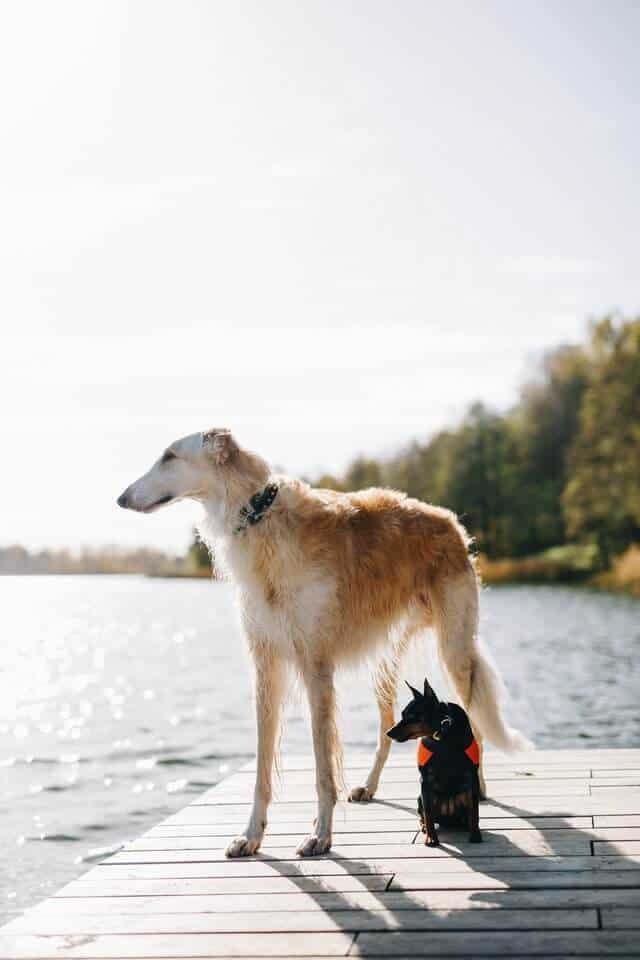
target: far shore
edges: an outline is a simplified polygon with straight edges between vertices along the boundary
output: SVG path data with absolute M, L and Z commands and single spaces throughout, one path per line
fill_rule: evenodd
M 593 547 L 569 544 L 552 548 L 540 554 L 517 558 L 490 558 L 480 553 L 475 560 L 482 583 L 489 585 L 510 584 L 560 584 L 581 586 L 640 597 L 640 544 L 633 544 L 625 552 L 614 559 L 609 569 L 602 569 L 597 562 L 597 554 Z M 152 578 L 222 580 L 212 569 L 209 564 L 188 562 L 190 558 L 164 558 L 151 564 L 118 563 L 118 558 L 110 557 L 108 563 L 75 561 L 70 562 L 65 554 L 63 563 L 57 563 L 58 557 L 49 555 L 46 564 L 0 564 L 0 576 L 33 575 L 37 576 L 114 575 L 140 575 Z
M 222 578 L 214 574 L 212 570 L 207 568 L 196 568 L 190 570 L 160 571 L 147 573 L 144 575 L 151 578 L 180 579 L 210 579 L 219 582 Z
M 609 570 L 599 570 L 594 567 L 588 549 L 569 546 L 554 548 L 544 553 L 530 557 L 491 559 L 483 555 L 478 556 L 478 569 L 483 582 L 487 584 L 514 583 L 554 583 L 582 585 L 597 589 L 628 594 L 640 597 L 640 545 L 634 544 L 613 561 Z
M 477 558 L 477 566 L 482 582 L 488 585 L 507 584 L 553 584 L 578 585 L 640 597 L 640 545 L 633 545 L 623 554 L 614 560 L 611 569 L 604 571 L 595 569 L 593 551 L 589 548 L 568 545 L 555 548 L 530 557 L 491 559 L 481 553 Z M 222 579 L 213 574 L 207 566 L 189 570 L 159 571 L 148 574 L 152 577 Z

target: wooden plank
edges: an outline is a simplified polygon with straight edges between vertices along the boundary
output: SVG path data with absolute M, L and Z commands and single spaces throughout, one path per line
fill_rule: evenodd
M 44 936 L 0 935 L 0 960 L 59 960 L 60 956 L 77 960 L 157 960 L 168 958 L 254 957 L 295 956 L 299 957 L 324 956 L 345 956 L 354 941 L 354 934 L 337 932 L 333 933 L 317 933 L 312 937 L 305 933 L 235 934 L 200 934 L 112 935 L 97 936 L 79 935 Z
M 413 858 L 379 859 L 336 859 L 319 857 L 285 860 L 244 858 L 235 860 L 203 862 L 155 864 L 106 863 L 97 867 L 89 874 L 94 882 L 129 879 L 229 878 L 290 877 L 311 877 L 406 872 L 426 872 L 437 868 L 437 872 L 455 871 L 492 872 L 499 875 L 507 871 L 582 870 L 593 871 L 613 869 L 640 869 L 640 856 L 541 856 L 483 857 L 480 853 L 475 858 L 462 858 L 450 855 L 439 856 L 435 855 Z
M 564 797 L 589 796 L 589 790 L 597 788 L 597 782 L 587 779 L 544 780 L 531 778 L 524 780 L 515 780 L 487 781 L 487 794 L 492 799 L 526 796 L 530 797 L 562 795 Z M 406 781 L 382 783 L 376 794 L 377 800 L 414 800 L 419 790 L 417 771 L 416 776 Z M 211 791 L 193 801 L 194 806 L 211 804 L 220 805 L 232 805 L 246 800 L 246 790 L 240 787 Z M 316 798 L 315 786 L 311 784 L 296 785 L 285 791 L 276 791 L 277 802 L 285 803 L 304 802 L 314 802 Z M 601 784 L 599 789 L 619 787 L 629 791 L 636 790 L 633 786 L 614 784 Z
M 623 815 L 607 814 L 602 814 L 594 817 L 594 823 L 596 827 L 640 827 L 640 814 L 627 814 Z
M 122 935 L 130 936 L 170 934 L 253 933 L 310 933 L 409 930 L 424 931 L 463 930 L 521 930 L 542 922 L 546 929 L 598 929 L 598 912 L 592 908 L 549 910 L 536 921 L 530 910 L 509 909 L 489 912 L 485 910 L 440 910 L 406 909 L 399 914 L 391 910 L 297 911 L 281 912 L 267 911 L 244 913 L 176 914 L 75 914 L 74 919 L 74 936 Z M 2 931 L 5 935 L 64 936 L 69 930 L 69 917 L 38 911 L 28 911 L 24 916 L 7 924 Z
M 487 834 L 538 833 L 545 835 L 572 829 L 577 833 L 581 832 L 596 839 L 596 834 L 611 830 L 630 831 L 639 829 L 635 827 L 590 827 L 591 817 L 552 817 L 544 821 L 540 818 L 522 819 L 480 817 L 480 826 Z M 203 847 L 224 845 L 230 837 L 243 833 L 245 824 L 241 821 L 236 823 L 204 824 L 169 824 L 166 829 L 158 828 L 142 836 L 139 840 L 155 840 L 188 838 L 201 841 Z M 382 818 L 377 824 L 358 821 L 349 821 L 337 824 L 334 830 L 334 842 L 340 845 L 342 836 L 350 835 L 350 839 L 359 836 L 374 836 L 378 834 L 401 835 L 416 834 L 419 826 L 418 817 L 415 813 L 409 822 L 399 823 Z M 299 839 L 310 832 L 311 822 L 305 818 L 300 820 L 276 821 L 267 825 L 264 843 L 283 846 L 278 838 L 289 836 Z M 463 836 L 464 829 L 456 827 L 440 827 L 450 837 Z M 620 839 L 621 835 L 616 834 L 612 839 Z
M 592 778 L 603 777 L 617 777 L 640 776 L 640 768 L 636 767 L 625 767 L 613 768 L 604 766 L 606 767 L 592 768 L 591 773 Z
M 176 896 L 236 894 L 247 895 L 254 899 L 259 897 L 292 893 L 311 893 L 361 891 L 384 891 L 392 880 L 392 874 L 344 874 L 320 877 L 308 877 L 295 874 L 291 876 L 235 877 L 212 878 L 202 877 L 164 878 L 86 879 L 93 876 L 93 872 L 67 885 L 55 894 L 54 898 L 107 896 L 116 899 L 133 896 Z
M 572 828 L 593 831 L 592 816 L 581 817 L 533 817 L 529 819 L 515 817 L 503 818 L 481 817 L 481 827 L 486 830 L 524 830 L 536 829 L 545 831 Z M 161 824 L 151 829 L 142 835 L 141 839 L 188 838 L 209 838 L 233 836 L 237 831 L 238 823 L 222 822 L 215 824 Z M 402 832 L 402 828 L 398 823 L 385 820 L 378 823 L 374 821 L 349 820 L 345 822 L 339 819 L 334 824 L 334 833 L 342 843 L 342 837 L 347 833 L 358 835 L 371 832 L 382 833 L 391 831 Z M 309 826 L 307 818 L 271 823 L 267 826 L 267 835 L 271 837 L 290 834 L 299 836 Z M 408 827 L 417 825 L 417 814 L 405 814 L 401 822 L 405 824 L 405 832 Z M 611 824 L 611 827 L 632 827 L 631 823 Z M 602 823 L 599 828 L 607 828 L 607 823 Z M 639 816 L 637 826 L 640 827 Z M 606 820 L 611 818 L 599 818 Z
M 596 786 L 590 788 L 590 795 L 600 801 L 604 805 L 609 806 L 610 800 L 614 805 L 618 800 L 627 801 L 634 804 L 634 809 L 637 810 L 640 803 L 640 786 Z
M 182 851 L 205 848 L 209 850 L 220 847 L 223 837 L 219 836 L 212 838 L 211 846 L 205 844 L 202 837 L 189 837 L 175 838 L 148 836 L 131 842 L 124 847 L 125 851 Z M 341 847 L 350 845 L 401 844 L 406 845 L 413 844 L 417 834 L 417 821 L 412 831 L 341 833 L 337 834 L 336 844 Z M 295 848 L 300 841 L 303 832 L 300 828 L 297 832 L 289 834 L 269 834 L 263 848 L 263 852 L 291 847 Z M 234 831 L 230 831 L 225 835 L 227 840 L 234 835 Z
M 140 839 L 187 838 L 227 838 L 238 833 L 238 822 L 221 822 L 212 824 L 160 824 L 141 835 Z M 334 834 L 341 837 L 347 834 L 359 835 L 368 834 L 373 835 L 389 833 L 402 834 L 416 834 L 418 823 L 417 813 L 405 816 L 399 825 L 396 821 L 385 820 L 381 821 L 337 820 L 334 824 Z M 277 821 L 267 825 L 267 835 L 274 837 L 289 834 L 299 836 L 309 828 L 309 822 L 307 818 L 296 820 Z M 584 826 L 589 830 L 592 818 L 578 818 L 577 827 Z M 532 824 L 522 821 L 528 830 L 532 828 Z M 509 820 L 509 829 L 518 829 L 513 824 Z M 497 821 L 504 829 L 505 821 Z M 565 824 L 560 817 L 557 822 Z
M 568 780 L 591 780 L 595 778 L 618 780 L 634 780 L 635 776 L 631 768 L 621 768 L 616 776 L 595 768 L 534 767 L 495 767 L 485 766 L 484 770 L 487 781 L 498 784 L 543 782 L 562 783 Z M 247 792 L 252 787 L 255 773 L 240 772 L 232 775 L 206 790 L 207 796 L 238 791 L 246 797 Z M 278 789 L 294 790 L 315 785 L 315 775 L 310 771 L 293 771 L 283 773 L 276 783 Z M 415 764 L 410 767 L 399 767 L 384 769 L 381 782 L 393 785 L 414 782 L 419 774 Z M 344 773 L 347 784 L 360 782 L 367 772 L 361 770 Z
M 640 748 L 541 749 L 530 751 L 524 751 L 513 756 L 508 756 L 488 748 L 485 755 L 485 763 L 504 766 L 537 764 L 542 765 L 556 764 L 565 767 L 572 765 L 580 765 L 586 769 L 599 765 L 606 761 L 612 766 L 618 767 L 629 762 L 640 767 Z M 409 744 L 403 747 L 394 747 L 386 767 L 397 766 L 411 767 L 415 765 L 415 745 Z M 303 755 L 285 755 L 282 760 L 282 770 L 314 770 L 314 756 L 310 753 Z M 372 754 L 349 753 L 346 765 L 350 768 L 360 768 L 369 769 L 372 762 Z M 255 759 L 246 763 L 241 769 L 247 771 L 255 771 Z
M 636 810 L 638 807 L 638 799 L 640 796 L 640 786 L 637 782 L 631 783 L 622 783 L 623 778 L 619 777 L 609 777 L 596 775 L 586 782 L 590 785 L 590 791 L 591 795 L 600 801 L 615 800 L 619 797 L 628 798 L 635 798 Z M 611 780 L 610 784 L 605 783 L 606 780 Z M 629 777 L 624 779 L 630 780 L 633 778 Z
M 252 893 L 192 895 L 167 895 L 51 897 L 30 910 L 69 917 L 79 914 L 176 914 L 240 913 L 247 916 L 251 913 L 319 910 L 327 912 L 341 911 L 379 910 L 400 911 L 419 908 L 426 910 L 466 910 L 470 909 L 503 910 L 535 910 L 610 907 L 640 908 L 640 887 L 630 888 L 613 887 L 599 888 L 492 889 L 480 894 L 475 890 L 423 890 L 370 892 L 361 889 L 337 893 L 323 890 L 272 893 L 259 899 Z
M 631 909 L 617 905 L 614 907 L 606 907 L 601 910 L 602 929 L 640 930 L 640 912 L 637 908 Z M 637 942 L 640 950 L 640 938 Z
M 232 830 L 218 835 L 174 836 L 153 832 L 126 845 L 123 851 L 173 851 L 205 849 L 209 852 L 221 848 L 221 844 L 234 834 Z M 336 833 L 335 849 L 350 845 L 401 844 L 422 843 L 422 833 L 414 831 Z M 555 839 L 584 838 L 600 841 L 616 842 L 623 840 L 640 840 L 640 827 L 607 827 L 583 829 L 580 833 L 558 827 L 552 831 L 551 844 Z M 262 850 L 266 855 L 270 852 L 296 846 L 302 834 L 300 827 L 297 832 L 279 834 L 268 831 Z M 517 830 L 517 835 L 512 837 L 512 825 L 509 821 L 509 829 L 489 829 L 486 822 L 481 819 L 481 826 L 485 832 L 485 842 L 491 843 L 495 837 L 501 836 L 518 847 L 518 838 L 525 835 L 525 821 Z M 455 843 L 464 836 L 464 831 L 441 827 L 439 836 L 444 844 Z M 547 836 L 546 826 L 543 831 L 530 831 L 530 835 Z
M 510 802 L 497 803 L 490 800 L 480 803 L 480 817 L 508 817 L 626 815 L 636 814 L 640 805 L 638 797 L 610 799 L 590 795 L 570 797 L 528 797 L 511 798 Z M 252 807 L 248 803 L 232 805 L 190 805 L 178 813 L 170 816 L 163 821 L 164 825 L 207 824 L 222 822 L 242 824 L 247 822 Z M 348 823 L 351 817 L 361 820 L 396 820 L 404 815 L 415 816 L 416 798 L 405 801 L 389 803 L 375 801 L 364 804 L 338 804 L 335 814 L 336 820 Z M 317 812 L 316 804 L 308 803 L 273 803 L 269 811 L 269 825 L 295 820 L 306 820 L 311 823 Z
M 637 813 L 640 809 L 640 796 L 635 787 L 602 787 L 594 793 L 576 794 L 524 794 L 512 797 L 489 796 L 481 806 L 491 808 L 515 807 L 533 814 L 549 812 L 558 816 L 565 812 L 572 815 L 599 813 Z M 234 814 L 244 815 L 251 811 L 251 802 L 246 798 L 237 800 L 207 801 L 200 797 L 182 811 L 182 815 L 204 806 L 210 813 L 217 816 L 228 815 L 233 810 Z M 347 808 L 362 811 L 377 809 L 414 811 L 417 793 L 414 789 L 407 797 L 377 798 L 370 803 L 346 804 Z M 275 814 L 289 816 L 294 810 L 314 816 L 317 805 L 316 800 L 295 800 L 290 798 L 286 800 L 274 800 L 269 809 L 270 818 Z
M 469 843 L 465 831 L 443 830 L 439 848 L 426 847 L 423 843 L 376 843 L 343 845 L 338 841 L 328 853 L 313 859 L 391 859 L 438 858 L 450 856 L 452 852 L 464 852 L 466 857 L 491 856 L 517 856 L 588 855 L 591 851 L 589 837 L 577 831 L 557 830 L 547 833 L 536 831 L 485 831 L 482 844 Z M 132 845 L 110 857 L 104 864 L 167 863 L 214 862 L 226 860 L 223 846 L 207 848 L 197 839 L 194 847 L 184 847 L 185 841 L 179 841 L 178 848 L 154 849 Z M 274 859 L 282 855 L 279 846 L 272 845 L 268 837 L 262 848 L 260 859 Z M 626 851 L 615 849 L 601 851 L 606 854 L 621 852 L 640 854 L 640 842 L 635 849 Z M 294 847 L 300 838 L 297 834 L 290 845 Z M 626 841 L 607 846 L 622 847 Z
M 628 786 L 632 791 L 637 784 L 634 777 L 592 777 L 587 770 L 583 776 L 544 777 L 524 775 L 494 778 L 485 772 L 489 796 L 497 796 L 517 793 L 566 795 L 582 794 L 588 787 L 600 784 L 604 786 Z M 252 780 L 243 778 L 239 781 L 226 781 L 194 798 L 193 805 L 238 801 L 245 804 L 251 795 Z M 386 778 L 384 774 L 376 795 L 378 799 L 396 800 L 415 796 L 419 782 L 418 769 L 406 771 L 403 777 Z M 302 782 L 292 783 L 286 779 L 274 788 L 274 800 L 283 803 L 295 801 L 313 801 L 316 796 L 314 779 L 306 776 Z M 358 783 L 361 778 L 356 778 L 354 783 Z
M 559 869 L 539 871 L 506 871 L 499 873 L 463 871 L 452 873 L 439 873 L 399 872 L 394 875 L 388 890 L 395 891 L 444 890 L 448 892 L 460 890 L 476 890 L 509 893 L 520 890 L 563 890 L 580 891 L 624 888 L 636 889 L 640 883 L 640 870 L 630 871 L 626 870 L 576 871 Z
M 605 856 L 609 856 L 619 854 L 626 856 L 631 856 L 640 854 L 640 841 L 634 840 L 620 840 L 615 842 L 604 842 L 594 841 L 593 845 L 594 853 Z
M 596 771 L 591 767 L 575 767 L 527 765 L 497 766 L 486 763 L 484 769 L 486 778 L 492 781 L 538 779 L 548 780 L 581 779 L 589 779 L 593 776 L 614 777 L 627 777 L 639 774 L 640 770 L 633 768 L 600 768 Z M 314 783 L 314 776 L 312 770 L 291 770 L 284 772 L 279 782 L 280 791 L 296 786 Z M 256 772 L 243 770 L 233 774 L 208 791 L 210 793 L 222 786 L 237 788 L 246 791 L 252 787 Z M 418 773 L 415 764 L 411 766 L 386 767 L 382 778 L 385 783 L 411 780 Z M 356 784 L 363 780 L 368 771 L 362 769 L 346 768 L 343 773 L 347 784 Z
M 589 782 L 590 787 L 595 788 L 601 787 L 624 786 L 640 786 L 640 775 L 636 774 L 631 775 L 603 776 L 600 774 L 594 774 Z
M 212 934 L 140 936 L 136 937 L 106 936 L 93 938 L 45 937 L 0 937 L 0 960 L 52 960 L 61 956 L 79 960 L 127 960 L 179 958 L 189 960 L 211 957 L 243 957 L 264 958 L 345 956 L 354 939 L 351 933 L 322 933 L 310 938 L 308 934 L 254 934 L 242 935 Z M 541 931 L 489 933 L 475 932 L 439 933 L 427 938 L 420 932 L 365 933 L 360 935 L 350 952 L 349 956 L 422 956 L 426 957 L 543 956 L 550 960 L 554 957 L 632 956 L 638 957 L 637 940 L 626 931 L 608 930 L 549 932 Z
M 348 829 L 351 822 L 356 820 L 360 827 L 371 830 L 382 824 L 381 830 L 407 829 L 409 823 L 414 824 L 418 813 L 415 799 L 411 804 L 396 806 L 375 803 L 340 805 L 336 808 L 334 816 L 335 823 Z M 194 825 L 218 827 L 222 825 L 236 830 L 239 825 L 248 823 L 249 808 L 240 807 L 188 806 L 181 811 L 166 818 L 160 826 L 165 827 Z M 299 810 L 298 805 L 292 810 L 276 807 L 269 811 L 268 828 L 293 823 L 309 825 L 315 815 L 316 811 L 314 807 L 306 805 Z M 591 816 L 590 812 L 582 815 Z M 507 812 L 502 816 L 510 816 Z
M 640 826 L 636 827 L 629 826 L 609 827 L 605 826 L 603 827 L 595 827 L 585 832 L 597 841 L 604 841 L 617 842 L 622 840 L 629 841 L 640 840 Z
M 504 932 L 482 933 L 439 933 L 431 937 L 426 937 L 416 932 L 363 933 L 359 935 L 349 956 L 424 956 L 454 956 L 467 955 L 471 957 L 490 956 L 547 956 L 554 954 L 573 956 L 580 953 L 600 956 L 637 955 L 638 947 L 637 939 L 622 931 L 589 931 L 553 932 L 542 930 L 520 931 L 515 938 L 513 934 Z
M 421 873 L 398 873 L 394 875 L 353 875 L 314 877 L 229 878 L 145 879 L 131 879 L 96 882 L 75 881 L 56 894 L 56 898 L 105 896 L 111 898 L 115 904 L 125 897 L 206 896 L 239 895 L 276 897 L 309 893 L 318 896 L 334 892 L 341 893 L 375 891 L 381 893 L 388 888 L 392 891 L 442 891 L 475 890 L 508 892 L 516 890 L 541 890 L 553 889 L 582 891 L 587 890 L 636 889 L 640 884 L 640 869 L 633 871 L 628 870 L 576 871 L 565 870 L 551 871 L 506 871 L 499 874 L 472 871 Z

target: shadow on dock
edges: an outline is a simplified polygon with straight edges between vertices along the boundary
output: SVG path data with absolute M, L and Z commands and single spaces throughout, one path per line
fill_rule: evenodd
M 303 867 L 292 873 L 292 859 L 263 858 L 274 871 L 294 884 L 330 916 L 336 930 L 351 934 L 389 931 L 431 933 L 463 930 L 455 923 L 455 914 L 477 907 L 490 913 L 502 909 L 539 910 L 541 929 L 545 926 L 542 912 L 555 908 L 551 903 L 525 907 L 511 902 L 513 891 L 539 891 L 542 900 L 545 891 L 566 891 L 565 898 L 559 893 L 555 909 L 580 909 L 578 890 L 585 888 L 585 872 L 589 875 L 588 888 L 598 888 L 595 860 L 592 870 L 566 865 L 567 858 L 593 856 L 594 827 L 577 827 L 571 822 L 573 814 L 537 810 L 533 813 L 525 808 L 488 798 L 490 803 L 527 822 L 529 829 L 537 834 L 543 833 L 549 852 L 533 854 L 522 849 L 508 834 L 509 817 L 505 817 L 505 830 L 499 833 L 500 847 L 497 853 L 491 842 L 494 830 L 482 828 L 482 811 L 480 823 L 484 838 L 484 850 L 474 846 L 474 856 L 459 849 L 460 839 L 466 836 L 466 830 L 440 828 L 441 848 L 449 856 L 412 858 L 406 862 L 430 864 L 428 882 L 424 882 L 424 873 L 415 872 L 415 890 L 407 890 L 393 884 L 398 872 L 396 855 L 393 869 L 384 870 L 384 857 L 370 857 L 377 862 L 373 870 L 369 861 L 350 857 L 346 854 L 323 856 L 323 860 L 333 861 L 349 874 L 363 879 L 362 890 L 345 892 L 329 889 L 331 876 L 311 877 Z M 483 886 L 477 888 L 460 881 L 461 874 L 449 869 L 441 872 L 442 884 L 437 883 L 438 860 L 445 862 L 455 860 L 465 867 L 464 872 L 483 876 Z M 584 853 L 568 853 L 561 842 L 554 848 L 554 833 L 564 840 L 568 836 L 584 839 Z M 409 919 L 408 910 L 439 914 L 439 921 L 428 927 Z M 392 874 L 383 890 L 369 889 L 364 878 L 376 875 Z M 429 906 L 429 893 L 441 894 L 452 893 L 452 906 Z M 415 807 L 392 801 L 373 801 L 371 806 L 380 805 L 415 814 Z M 512 857 L 531 859 L 531 868 L 513 870 Z M 378 899 L 375 906 L 363 907 L 357 902 L 361 893 L 367 894 L 366 900 Z M 546 831 L 538 823 L 546 817 L 553 818 L 554 827 Z M 465 906 L 456 908 L 455 902 L 461 892 L 467 895 Z M 490 916 L 480 927 L 487 932 L 491 930 Z M 423 842 L 419 832 L 411 847 Z M 495 930 L 507 931 L 507 926 L 496 923 Z M 516 835 L 528 829 L 521 827 L 513 831 Z M 559 859 L 550 867 L 549 857 Z M 471 926 L 463 929 L 470 932 L 475 928 Z M 595 910 L 596 906 L 592 903 L 587 906 Z

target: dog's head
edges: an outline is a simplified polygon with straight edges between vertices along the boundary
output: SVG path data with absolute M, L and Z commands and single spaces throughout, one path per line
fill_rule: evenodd
M 184 437 L 172 443 L 146 473 L 130 485 L 117 499 L 118 506 L 144 513 L 153 512 L 161 507 L 185 498 L 203 501 L 226 500 L 230 506 L 266 482 L 269 472 L 267 464 L 259 457 L 240 448 L 227 428 L 217 428 Z
M 446 705 L 441 703 L 425 678 L 423 693 L 417 690 L 407 683 L 413 697 L 402 711 L 401 718 L 399 722 L 387 731 L 387 736 L 398 742 L 402 742 L 423 737 L 431 737 L 436 730 L 441 730 L 443 723 L 446 719 Z

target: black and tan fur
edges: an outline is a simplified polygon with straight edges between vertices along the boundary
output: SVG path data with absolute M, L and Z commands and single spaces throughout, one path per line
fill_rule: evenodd
M 458 704 L 441 702 L 425 678 L 423 693 L 410 686 L 413 698 L 403 710 L 400 721 L 386 733 L 390 738 L 399 742 L 415 739 L 419 739 L 418 766 L 420 777 L 420 794 L 418 798 L 418 811 L 422 831 L 425 835 L 425 845 L 438 846 L 439 840 L 435 825 L 458 826 L 466 825 L 469 830 L 469 842 L 480 843 L 482 838 L 479 828 L 479 811 L 480 789 L 477 758 L 477 745 L 467 714 Z

